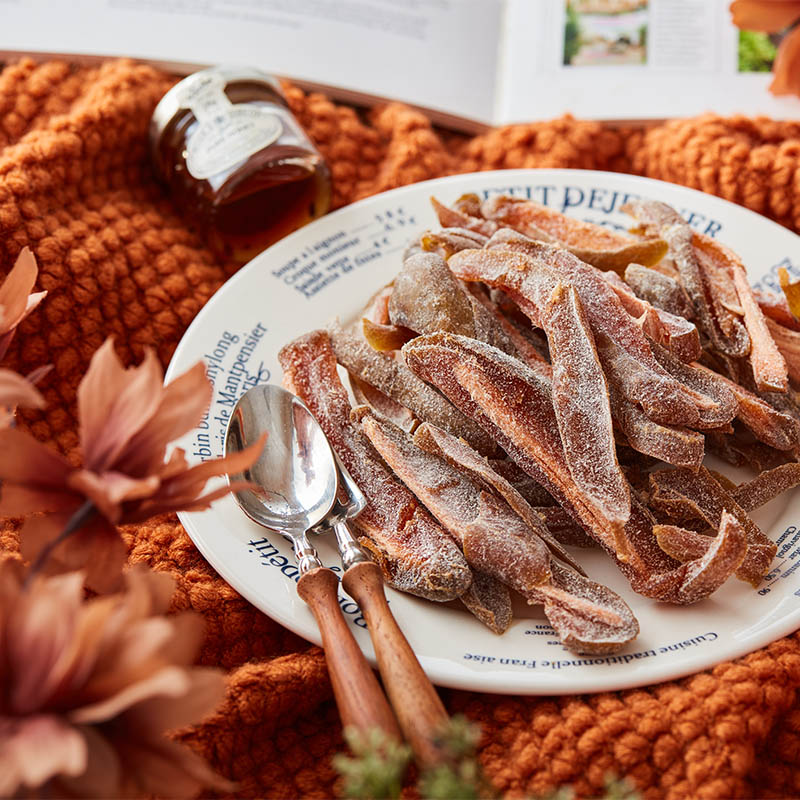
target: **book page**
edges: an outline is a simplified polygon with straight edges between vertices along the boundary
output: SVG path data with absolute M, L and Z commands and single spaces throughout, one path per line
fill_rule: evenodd
M 509 0 L 505 30 L 507 54 L 496 106 L 496 122 L 510 122 L 557 117 L 568 112 L 582 118 L 607 120 L 656 119 L 691 116 L 711 111 L 723 114 L 765 114 L 782 120 L 800 115 L 799 97 L 773 97 L 768 91 L 772 76 L 768 65 L 751 56 L 751 50 L 775 52 L 775 38 L 760 33 L 752 43 L 746 34 L 743 39 L 730 20 L 729 0 L 543 0 L 535 3 L 524 0 Z
M 37 52 L 136 57 L 163 63 L 206 65 L 229 63 L 258 67 L 277 75 L 326 86 L 341 87 L 358 93 L 399 100 L 486 122 L 492 118 L 502 0 L 347 0 L 75 0 L 69 3 L 47 0 L 0 0 L 0 55 L 12 52 Z

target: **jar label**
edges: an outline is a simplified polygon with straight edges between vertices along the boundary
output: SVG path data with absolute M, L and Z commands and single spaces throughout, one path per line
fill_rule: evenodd
M 196 179 L 208 179 L 229 169 L 277 140 L 283 131 L 284 126 L 280 116 L 267 110 L 244 103 L 236 104 L 231 103 L 224 91 L 224 81 L 217 76 L 203 76 L 202 80 L 190 83 L 181 94 L 182 106 L 191 108 L 199 123 L 186 145 L 186 163 L 188 172 Z

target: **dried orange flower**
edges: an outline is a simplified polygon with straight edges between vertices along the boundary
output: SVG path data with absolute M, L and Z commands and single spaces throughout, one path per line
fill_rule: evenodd
M 194 723 L 214 709 L 224 694 L 223 677 L 216 669 L 192 667 L 202 639 L 202 619 L 190 612 L 164 617 L 173 589 L 172 579 L 137 566 L 125 574 L 125 591 L 84 601 L 83 576 L 79 571 L 51 577 L 37 576 L 26 588 L 20 564 L 9 559 L 0 562 L 0 639 L 3 655 L 0 659 L 0 797 L 24 796 L 118 798 L 155 794 L 162 797 L 191 796 L 204 786 L 230 791 L 233 786 L 213 772 L 195 753 L 163 736 L 165 732 Z
M 739 29 L 775 33 L 782 32 L 800 20 L 800 0 L 734 0 L 730 6 L 733 22 Z M 800 95 L 800 26 L 796 26 L 784 37 L 779 46 L 773 66 L 774 79 L 768 90 L 776 95 L 793 94 Z
M 24 377 L 10 370 L 0 369 L 0 429 L 8 427 L 13 420 L 15 408 L 19 405 L 34 408 L 40 408 L 44 406 L 44 399 L 32 383 Z
M 141 366 L 125 369 L 117 356 L 110 338 L 96 352 L 77 392 L 82 467 L 72 466 L 64 457 L 17 429 L 0 430 L 0 515 L 21 516 L 39 512 L 49 513 L 28 518 L 20 533 L 22 554 L 33 560 L 62 533 L 63 540 L 49 554 L 49 571 L 82 568 L 87 570 L 87 585 L 100 592 L 115 588 L 125 556 L 124 545 L 113 525 L 138 522 L 167 511 L 200 510 L 238 486 L 222 486 L 201 495 L 209 478 L 246 469 L 261 453 L 263 440 L 239 454 L 190 467 L 182 449 L 176 448 L 166 461 L 167 445 L 195 427 L 201 420 L 211 399 L 211 387 L 201 362 L 164 387 L 162 370 L 153 352 L 148 351 Z
M 38 274 L 38 267 L 31 251 L 26 246 L 20 253 L 13 267 L 0 287 L 0 358 L 4 357 L 18 324 L 36 308 L 46 295 L 46 291 L 30 294 Z

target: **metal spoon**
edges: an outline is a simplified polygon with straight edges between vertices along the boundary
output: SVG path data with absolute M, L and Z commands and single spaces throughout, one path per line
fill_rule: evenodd
M 315 616 L 321 635 L 334 693 L 344 727 L 353 726 L 364 731 L 379 728 L 396 741 L 401 738 L 395 717 L 375 676 L 347 625 L 338 602 L 338 578 L 333 571 L 323 566 L 307 537 L 307 530 L 322 521 L 335 504 L 338 484 L 338 473 L 333 453 L 321 428 L 303 403 L 292 394 L 275 385 L 260 385 L 250 389 L 239 399 L 228 424 L 225 443 L 226 455 L 242 450 L 266 432 L 268 437 L 262 454 L 252 467 L 242 473 L 229 475 L 231 480 L 248 480 L 258 488 L 235 493 L 236 502 L 251 520 L 287 538 L 292 544 L 301 575 L 297 584 L 298 593 Z

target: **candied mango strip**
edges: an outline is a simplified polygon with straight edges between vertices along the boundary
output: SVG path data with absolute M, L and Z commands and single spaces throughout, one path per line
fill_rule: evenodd
M 748 512 L 752 511 L 767 503 L 786 491 L 800 485 L 800 463 L 791 462 L 763 472 L 751 481 L 742 484 L 734 489 L 731 494 L 743 509 Z
M 354 397 L 358 405 L 369 405 L 381 414 L 389 419 L 402 429 L 409 432 L 413 431 L 419 423 L 418 419 L 413 413 L 366 382 L 362 381 L 352 374 L 347 374 Z
M 760 529 L 736 501 L 713 477 L 706 468 L 702 467 L 695 473 L 683 469 L 663 470 L 650 474 L 650 480 L 652 489 L 651 502 L 657 508 L 663 498 L 685 498 L 696 506 L 713 529 L 719 529 L 722 523 L 723 512 L 730 512 L 747 535 L 747 550 L 736 576 L 756 586 L 768 569 L 777 549 L 775 545 Z
M 697 416 L 693 397 L 658 365 L 643 334 L 625 310 L 611 288 L 592 268 L 582 264 L 569 253 L 532 242 L 515 233 L 514 246 L 520 245 L 525 250 L 506 247 L 510 241 L 502 230 L 504 237 L 490 240 L 489 249 L 461 251 L 450 258 L 447 264 L 457 277 L 467 280 L 478 280 L 506 291 L 537 327 L 545 327 L 541 311 L 558 282 L 569 283 L 575 288 L 594 334 L 607 333 L 627 354 L 630 367 L 622 376 L 630 388 L 630 399 L 634 402 L 649 401 L 648 416 L 656 415 L 659 421 L 690 425 Z
M 431 196 L 431 202 L 440 224 L 444 228 L 460 228 L 476 232 L 486 236 L 491 236 L 498 227 L 496 223 L 489 220 L 472 215 L 464 211 L 446 206 L 441 203 L 435 198 Z
M 454 253 L 467 248 L 481 247 L 488 241 L 488 237 L 475 231 L 463 228 L 450 227 L 441 229 L 437 231 L 425 231 L 419 238 L 420 247 L 423 251 L 436 253 L 445 259 Z
M 422 450 L 405 434 L 390 423 L 377 417 L 367 407 L 358 407 L 353 413 L 367 438 L 398 477 L 438 521 L 461 545 L 468 563 L 474 569 L 483 571 L 524 594 L 550 578 L 550 555 L 546 545 L 528 529 L 504 501 L 486 492 L 442 458 Z M 503 525 L 481 526 L 482 508 L 488 504 Z M 472 543 L 478 555 L 473 556 Z
M 537 232 L 543 232 L 564 247 L 576 247 L 594 251 L 605 250 L 618 250 L 641 242 L 632 237 L 618 233 L 607 228 L 572 218 L 529 200 L 503 195 L 493 195 L 483 202 L 481 209 L 484 217 L 500 225 L 511 228 L 534 239 Z
M 800 282 L 791 282 L 789 274 L 785 268 L 781 267 L 778 270 L 779 283 L 789 310 L 791 314 L 796 320 L 800 319 Z
M 679 273 L 681 285 L 687 293 L 693 305 L 695 322 L 701 330 L 711 341 L 716 350 L 733 357 L 742 357 L 748 355 L 750 344 L 745 326 L 740 324 L 736 329 L 735 335 L 727 336 L 720 326 L 709 305 L 707 295 L 710 291 L 693 246 L 693 231 L 678 213 L 665 203 L 646 200 L 635 200 L 623 206 L 622 210 L 632 215 L 646 231 L 658 235 L 666 241 L 670 248 L 669 253 Z
M 525 471 L 523 471 L 513 460 L 506 459 L 488 459 L 489 464 L 493 471 L 510 484 L 531 507 L 544 506 L 550 506 L 557 507 L 555 500 L 550 493 Z
M 607 587 L 555 564 L 551 584 L 537 589 L 536 594 L 540 595 L 544 606 L 545 614 L 564 645 L 575 652 L 582 654 L 606 654 L 615 652 L 635 638 L 639 632 L 639 623 L 625 602 Z
M 636 263 L 628 264 L 623 277 L 625 281 L 637 296 L 663 311 L 690 321 L 694 318 L 693 306 L 688 296 L 678 281 L 663 273 Z
M 637 320 L 645 333 L 649 338 L 665 347 L 684 362 L 690 362 L 698 359 L 702 351 L 699 334 L 695 325 L 686 319 L 662 310 L 639 298 L 631 289 L 616 273 L 608 272 L 602 274 L 615 291 L 626 311 Z
M 713 542 L 713 538 L 705 534 L 683 528 L 675 525 L 659 524 L 653 526 L 653 530 L 659 545 L 664 552 L 681 563 L 703 558 L 708 551 Z
M 442 257 L 434 253 L 426 253 L 412 256 L 404 261 L 402 268 L 394 280 L 394 289 L 389 304 L 389 313 L 392 324 L 403 326 L 422 334 L 445 329 L 461 335 L 474 337 L 475 331 L 473 310 L 468 298 L 462 290 Z
M 619 276 L 623 276 L 628 265 L 632 263 L 638 263 L 649 267 L 659 262 L 667 253 L 669 248 L 666 242 L 660 239 L 654 238 L 640 241 L 636 241 L 616 249 L 600 250 L 566 245 L 566 249 L 582 261 L 604 271 L 610 270 Z
M 761 442 L 755 441 L 744 441 L 735 428 L 732 434 L 721 433 L 716 431 L 707 431 L 706 436 L 706 445 L 708 452 L 737 467 L 747 467 L 760 471 L 768 470 L 785 463 L 791 458 L 790 453 L 773 448 Z
M 513 610 L 510 592 L 506 586 L 495 578 L 483 572 L 473 570 L 472 582 L 469 588 L 459 599 L 464 606 L 481 622 L 496 634 L 501 635 L 509 628 L 513 619 Z
M 771 319 L 766 318 L 766 327 L 770 336 L 770 340 L 774 342 L 783 359 L 788 371 L 788 375 L 795 383 L 800 383 L 800 333 L 789 329 Z M 766 391 L 760 384 L 759 390 Z
M 628 443 L 635 450 L 673 465 L 696 469 L 700 466 L 704 457 L 704 438 L 702 434 L 681 427 L 663 426 L 651 420 L 636 406 L 627 401 L 612 384 L 610 394 L 613 418 L 625 435 Z
M 800 321 L 792 312 L 785 296 L 781 293 L 780 295 L 768 290 L 754 288 L 753 293 L 764 315 L 787 328 L 796 331 L 800 331 Z M 785 278 L 788 282 L 788 271 Z M 794 285 L 800 286 L 800 282 Z M 781 273 L 781 269 L 777 272 Z
M 486 341 L 512 355 L 516 355 L 516 348 L 494 317 L 451 273 L 442 257 L 434 253 L 424 253 L 407 258 L 394 281 L 394 288 L 388 308 L 392 323 L 422 334 L 443 330 Z
M 329 337 L 325 331 L 314 331 L 282 347 L 278 357 L 284 372 L 284 384 L 303 400 L 322 427 L 333 448 L 368 499 L 368 506 L 352 522 L 361 542 L 381 568 L 388 583 L 400 590 L 436 601 L 454 600 L 467 590 L 472 579 L 471 571 L 455 542 L 421 507 L 416 499 L 385 467 L 379 457 L 350 420 L 350 402 L 339 378 Z
M 606 653 L 615 652 L 638 636 L 639 625 L 629 606 L 612 590 L 552 561 L 550 579 L 521 592 L 528 602 L 543 604 L 545 614 L 564 645 L 578 653 Z M 494 560 L 491 534 L 496 531 L 506 538 L 514 525 L 519 528 L 524 541 L 524 523 L 518 518 L 507 520 L 504 506 L 494 496 L 483 492 L 479 498 L 480 513 L 478 518 L 466 528 L 464 535 L 464 549 L 468 559 L 477 563 Z
M 399 349 L 417 334 L 411 329 L 401 326 L 376 323 L 364 317 L 362 321 L 362 334 L 370 347 L 378 352 L 388 352 Z
M 800 424 L 792 417 L 775 409 L 768 403 L 740 385 L 697 362 L 692 368 L 705 374 L 718 385 L 723 385 L 731 391 L 738 404 L 737 417 L 757 439 L 778 450 L 791 450 L 800 444 Z
M 785 392 L 788 384 L 787 365 L 771 334 L 769 327 L 750 286 L 744 265 L 734 252 L 707 236 L 695 234 L 693 240 L 695 249 L 705 253 L 709 259 L 718 263 L 721 269 L 725 269 L 735 288 L 744 316 L 744 324 L 750 337 L 750 359 L 757 388 L 761 391 L 772 391 Z
M 532 508 L 540 518 L 551 537 L 561 544 L 586 549 L 597 549 L 598 543 L 587 534 L 561 506 L 554 505 L 552 506 L 536 506 Z M 582 568 L 579 572 L 583 573 Z
M 375 324 L 384 325 L 390 324 L 389 312 L 388 308 L 390 299 L 393 292 L 393 284 L 391 283 L 379 290 L 372 296 L 366 305 L 362 313 L 362 319 L 366 319 Z
M 580 566 L 551 535 L 541 518 L 516 489 L 504 478 L 493 469 L 489 462 L 462 440 L 429 423 L 423 423 L 414 431 L 413 440 L 416 445 L 426 452 L 444 459 L 452 466 L 468 475 L 473 480 L 502 497 L 514 511 L 545 543 L 554 555 L 581 573 L 585 574 Z
M 653 354 L 663 368 L 690 389 L 696 392 L 705 402 L 698 402 L 699 421 L 693 426 L 702 429 L 712 429 L 727 426 L 736 416 L 739 408 L 736 396 L 724 382 L 716 380 L 715 376 L 706 370 L 700 369 L 698 364 L 687 364 L 659 346 L 653 346 Z
M 630 517 L 630 490 L 618 462 L 606 381 L 583 308 L 574 289 L 558 283 L 543 309 L 553 371 L 552 398 L 567 464 L 574 481 L 590 502 L 604 508 L 606 518 L 621 526 Z
M 504 347 L 499 348 L 512 355 L 516 354 L 522 361 L 548 381 L 552 381 L 552 367 L 548 360 L 544 358 L 535 345 L 505 316 L 497 303 L 472 284 L 467 284 L 472 295 L 491 315 L 507 337 L 516 353 Z M 475 337 L 482 340 L 487 341 L 485 337 Z
M 335 358 L 349 372 L 373 386 L 415 414 L 420 420 L 429 421 L 465 439 L 481 453 L 491 456 L 496 450 L 496 445 L 481 428 L 455 408 L 437 392 L 423 382 L 400 361 L 374 351 L 362 340 L 344 331 L 338 325 L 331 325 L 328 331 Z

